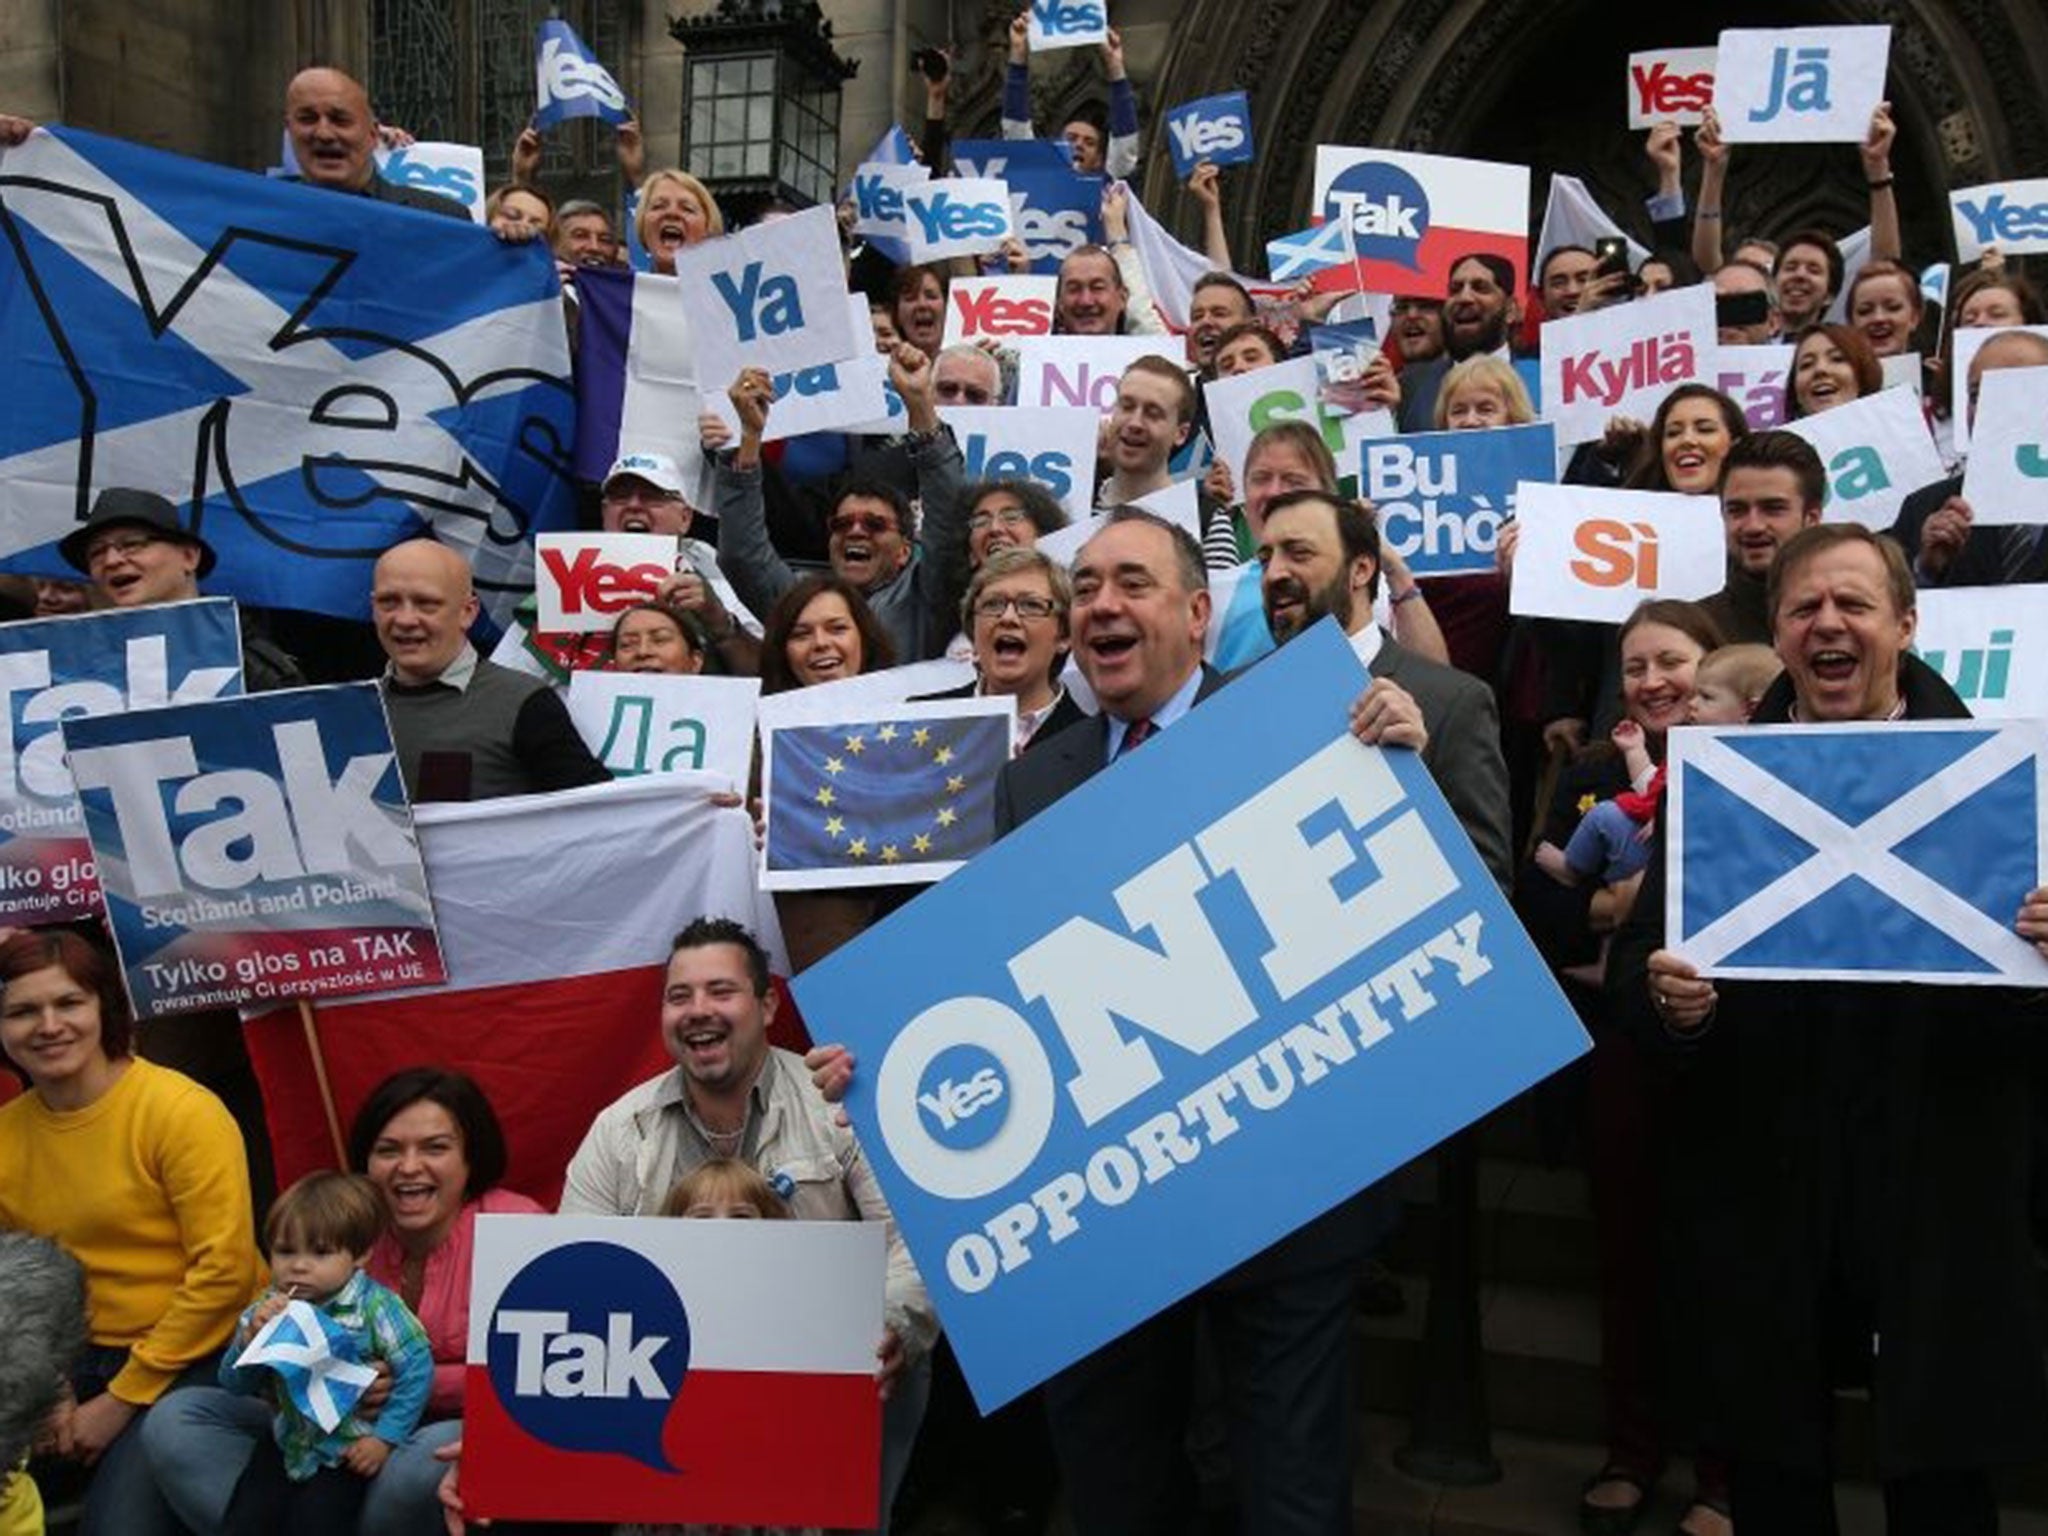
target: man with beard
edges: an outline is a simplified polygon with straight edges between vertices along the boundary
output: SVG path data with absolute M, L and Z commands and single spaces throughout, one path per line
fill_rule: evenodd
M 1268 503 L 1257 555 L 1262 568 L 1262 594 L 1268 628 L 1281 645 L 1325 615 L 1334 616 L 1375 679 L 1385 679 L 1415 700 L 1428 736 L 1421 756 L 1490 871 L 1505 891 L 1513 876 L 1507 775 L 1492 692 L 1483 682 L 1457 669 L 1428 660 L 1398 643 L 1372 620 L 1380 566 L 1379 536 L 1373 514 L 1362 504 L 1317 489 L 1283 493 Z
M 1391 334 L 1404 369 L 1443 357 L 1445 346 L 1442 301 L 1415 295 L 1395 298 L 1391 307 Z
M 1509 340 L 1520 316 L 1516 293 L 1516 273 L 1511 263 L 1497 256 L 1481 253 L 1464 257 L 1451 268 L 1447 295 L 1442 310 L 1445 355 L 1424 363 L 1403 368 L 1399 427 L 1402 432 L 1421 432 L 1433 429 L 1436 400 L 1443 377 L 1455 363 L 1479 354 L 1509 356 Z

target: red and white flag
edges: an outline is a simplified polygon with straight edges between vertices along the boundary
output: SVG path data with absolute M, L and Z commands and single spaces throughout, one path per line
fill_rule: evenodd
M 714 806 L 708 776 L 673 774 L 542 795 L 415 807 L 414 814 L 449 978 L 447 987 L 320 1002 L 312 1015 L 342 1126 L 386 1075 L 426 1063 L 466 1071 L 485 1088 L 511 1148 L 507 1185 L 553 1208 L 567 1163 L 600 1108 L 671 1065 L 657 1027 L 662 983 L 672 935 L 698 916 L 727 916 L 748 924 L 768 950 L 778 983 L 789 969 L 771 901 L 756 890 L 752 823 L 743 808 Z M 253 1017 L 244 1029 L 263 1091 L 280 1185 L 334 1161 L 305 1032 L 295 1008 Z M 776 1043 L 802 1047 L 801 1025 L 780 1007 Z

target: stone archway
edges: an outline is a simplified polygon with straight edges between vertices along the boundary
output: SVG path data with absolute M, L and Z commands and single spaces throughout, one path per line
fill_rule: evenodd
M 1550 168 L 1574 170 L 1623 222 L 1644 226 L 1637 209 L 1652 183 L 1637 136 L 1623 129 L 1624 58 L 1634 49 L 1694 41 L 1722 26 L 1883 22 L 1893 26 L 1892 81 L 1901 139 L 1894 155 L 1909 256 L 1926 261 L 1948 251 L 1947 187 L 2048 171 L 2048 14 L 2027 0 L 1735 0 L 1703 26 L 1641 8 L 1624 13 L 1588 0 L 1195 0 L 1180 8 L 1159 74 L 1145 95 L 1154 112 L 1179 101 L 1238 88 L 1251 91 L 1262 160 L 1226 186 L 1232 239 L 1242 266 L 1260 267 L 1264 241 L 1305 224 L 1317 142 L 1372 143 L 1533 164 L 1537 219 Z M 1730 228 L 1785 231 L 1808 223 L 1845 231 L 1866 221 L 1853 152 L 1848 146 L 1786 147 L 1737 155 L 1730 179 Z M 1142 191 L 1147 203 L 1191 229 L 1195 219 L 1163 153 L 1153 154 Z

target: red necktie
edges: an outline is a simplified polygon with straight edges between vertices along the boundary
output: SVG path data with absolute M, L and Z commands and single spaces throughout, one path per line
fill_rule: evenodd
M 1131 722 L 1128 726 L 1118 753 L 1119 757 L 1125 755 L 1139 747 L 1154 734 L 1156 727 L 1152 719 L 1147 717 Z

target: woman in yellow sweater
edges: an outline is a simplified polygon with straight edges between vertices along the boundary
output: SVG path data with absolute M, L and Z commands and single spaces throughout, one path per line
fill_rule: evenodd
M 55 930 L 18 935 L 0 946 L 0 1050 L 28 1079 L 31 1091 L 0 1109 L 0 1225 L 54 1239 L 86 1270 L 91 1343 L 37 1444 L 44 1454 L 95 1467 L 81 1526 L 82 1536 L 168 1536 L 179 1528 L 153 1483 L 136 1431 L 151 1403 L 183 1380 L 211 1380 L 217 1355 L 258 1286 L 259 1268 L 243 1145 L 233 1118 L 212 1094 L 178 1073 L 131 1056 L 128 1004 L 111 960 L 73 932 Z

